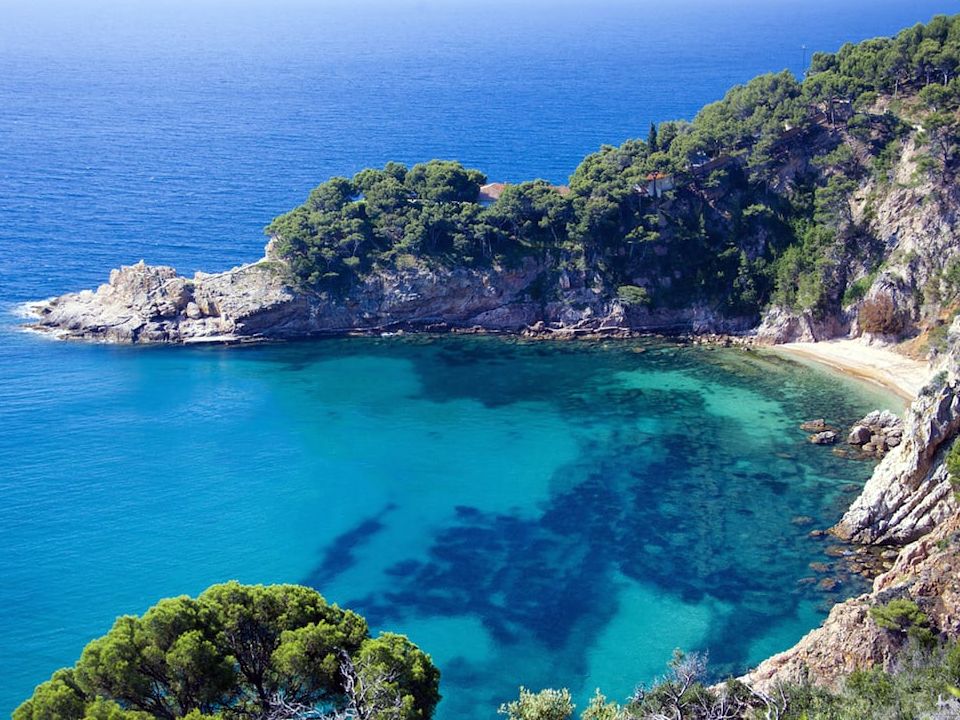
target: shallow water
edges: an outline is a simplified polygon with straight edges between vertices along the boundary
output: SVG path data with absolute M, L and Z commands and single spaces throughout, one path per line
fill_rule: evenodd
M 116 613 L 142 610 L 158 597 L 198 591 L 217 581 L 303 582 L 365 615 L 374 627 L 403 631 L 432 654 L 443 671 L 441 718 L 486 717 L 520 685 L 568 685 L 582 702 L 598 686 L 617 699 L 660 674 L 673 648 L 708 650 L 716 673 L 735 672 L 792 643 L 819 621 L 827 597 L 798 584 L 824 547 L 806 533 L 833 523 L 871 467 L 808 444 L 796 424 L 813 416 L 847 424 L 874 406 L 896 406 L 897 400 L 861 385 L 758 353 L 629 342 L 592 345 L 515 342 L 489 338 L 350 339 L 258 348 L 151 349 L 77 345 L 13 334 L 8 347 L 30 354 L 38 343 L 68 374 L 56 395 L 28 390 L 46 382 L 26 362 L 0 394 L 2 493 L 0 512 L 0 647 L 17 650 L 11 685 L 20 692 L 75 657 L 87 640 L 107 629 Z M 860 588 L 851 579 L 839 591 L 847 596 Z M 809 527 L 791 523 L 796 515 L 815 519 Z M 94 386 L 83 380 L 102 370 Z

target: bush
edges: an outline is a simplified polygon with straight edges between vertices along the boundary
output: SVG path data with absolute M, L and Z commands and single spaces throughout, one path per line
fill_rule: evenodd
M 954 478 L 960 480 L 960 442 L 955 441 L 947 455 L 945 463 L 949 474 Z
M 947 454 L 945 460 L 945 465 L 948 472 L 950 483 L 954 491 L 955 497 L 960 501 L 960 441 L 955 440 Z
M 862 277 L 847 285 L 842 300 L 844 306 L 852 305 L 865 297 L 866 294 L 872 285 L 876 277 L 876 272 L 874 272 Z
M 500 706 L 498 713 L 507 716 L 508 720 L 567 720 L 573 714 L 574 708 L 570 692 L 566 688 L 558 690 L 552 689 L 545 689 L 535 693 L 521 686 L 518 699 Z
M 618 299 L 626 305 L 631 306 L 647 306 L 651 303 L 649 293 L 645 288 L 633 285 L 625 285 L 618 287 L 617 292 Z
M 859 319 L 861 330 L 872 334 L 895 335 L 903 330 L 904 324 L 901 316 L 897 311 L 892 298 L 888 295 L 879 295 L 874 298 L 866 300 L 861 307 L 859 313 Z
M 929 348 L 941 352 L 945 352 L 948 347 L 948 333 L 949 327 L 945 324 L 937 324 L 928 331 L 927 338 L 927 344 Z
M 942 371 L 938 373 L 920 390 L 919 395 L 925 397 L 930 397 L 939 392 L 946 384 L 948 379 L 948 375 L 947 371 Z
M 910 628 L 917 625 L 925 627 L 928 623 L 928 619 L 915 602 L 905 599 L 895 599 L 884 605 L 877 605 L 870 608 L 869 613 L 874 622 L 881 628 L 898 632 L 905 632 Z
M 960 257 L 955 257 L 950 259 L 944 268 L 941 278 L 946 299 L 955 299 L 960 293 Z

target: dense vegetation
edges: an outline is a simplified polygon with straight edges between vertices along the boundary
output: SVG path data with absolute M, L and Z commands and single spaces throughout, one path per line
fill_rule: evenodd
M 439 699 L 439 674 L 428 657 L 401 635 L 384 634 L 372 639 L 361 616 L 328 604 L 316 591 L 295 585 L 245 586 L 233 582 L 209 588 L 197 598 L 179 597 L 160 601 L 141 617 L 121 616 L 107 635 L 88 643 L 75 667 L 59 670 L 13 713 L 14 720 L 136 720 L 188 718 L 192 720 L 246 719 L 258 720 L 317 717 L 363 720 L 429 720 Z
M 545 273 L 534 292 L 557 296 L 561 285 L 591 287 L 631 305 L 683 306 L 701 302 L 727 314 L 753 315 L 771 301 L 788 307 L 822 312 L 859 299 L 865 290 L 863 278 L 875 271 L 883 255 L 869 231 L 869 215 L 855 223 L 849 197 L 864 182 L 887 183 L 914 125 L 922 124 L 917 153 L 921 178 L 941 187 L 953 181 L 957 160 L 960 48 L 960 16 L 940 16 L 897 35 L 844 46 L 837 54 L 815 53 L 809 75 L 801 82 L 788 72 L 760 76 L 702 109 L 692 121 L 666 122 L 651 128 L 646 140 L 631 140 L 588 156 L 570 177 L 568 195 L 539 180 L 510 186 L 488 207 L 476 202 L 484 175 L 450 161 L 432 161 L 408 168 L 394 163 L 347 178 L 334 178 L 315 188 L 305 203 L 267 227 L 301 286 L 342 295 L 374 271 L 422 266 L 509 266 L 528 256 L 541 261 Z

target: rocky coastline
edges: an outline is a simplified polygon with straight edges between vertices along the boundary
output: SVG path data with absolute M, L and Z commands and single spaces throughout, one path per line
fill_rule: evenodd
M 934 632 L 946 638 L 960 638 L 960 500 L 943 459 L 960 429 L 960 320 L 950 327 L 951 351 L 939 359 L 932 371 L 930 382 L 920 391 L 908 412 L 901 428 L 886 431 L 885 439 L 897 438 L 881 461 L 855 501 L 830 533 L 860 554 L 874 553 L 885 559 L 882 572 L 874 578 L 871 591 L 833 606 L 826 620 L 791 648 L 768 659 L 740 679 L 753 687 L 768 691 L 780 683 L 807 680 L 836 689 L 847 675 L 857 669 L 880 667 L 892 671 L 908 642 L 906 635 L 879 626 L 869 611 L 897 599 L 914 602 L 929 619 Z M 849 441 L 864 441 L 863 421 L 850 431 Z M 879 415 L 863 419 L 875 422 L 876 428 L 897 427 Z
M 22 309 L 28 328 L 64 339 L 143 344 L 252 343 L 334 335 L 418 332 L 497 333 L 560 339 L 639 336 L 651 333 L 736 336 L 743 335 L 756 325 L 755 317 L 726 317 L 707 307 L 695 305 L 677 309 L 633 307 L 587 286 L 579 279 L 528 258 L 515 268 L 468 269 L 430 269 L 421 267 L 371 274 L 345 298 L 300 289 L 291 281 L 285 261 L 277 255 L 271 241 L 262 260 L 216 274 L 197 273 L 193 278 L 182 277 L 172 268 L 138 263 L 111 271 L 109 281 L 97 288 L 26 304 Z M 536 285 L 546 273 L 556 274 L 559 298 L 545 302 L 534 299 Z
M 785 337 L 763 329 L 785 325 L 778 310 L 753 334 L 750 319 L 722 320 L 699 307 L 680 312 L 641 312 L 573 286 L 562 302 L 536 303 L 529 299 L 528 287 L 544 269 L 531 262 L 509 271 L 414 271 L 372 278 L 346 302 L 298 291 L 287 279 L 282 260 L 272 255 L 269 244 L 265 259 L 225 272 L 184 278 L 170 268 L 138 264 L 112 271 L 109 281 L 96 290 L 71 294 L 28 305 L 29 328 L 67 339 L 122 343 L 246 343 L 340 334 L 392 334 L 405 331 L 506 333 L 530 338 L 579 339 L 625 337 L 654 333 L 685 335 L 690 342 L 726 345 L 768 345 Z M 836 434 L 830 442 L 846 440 L 856 448 L 887 452 L 859 496 L 830 534 L 861 549 L 883 548 L 890 569 L 875 578 L 872 592 L 836 605 L 824 623 L 789 650 L 767 660 L 743 679 L 759 688 L 782 680 L 795 680 L 803 673 L 829 686 L 856 667 L 891 664 L 902 641 L 877 625 L 869 618 L 868 607 L 895 597 L 912 597 L 935 618 L 940 632 L 954 636 L 960 633 L 960 574 L 960 552 L 946 540 L 960 533 L 960 507 L 941 457 L 960 428 L 960 364 L 955 352 L 939 359 L 940 382 L 919 393 L 902 426 L 885 435 L 888 418 L 868 416 L 844 438 Z M 810 427 L 813 436 L 832 431 Z M 960 337 L 960 323 L 955 323 L 951 334 Z
M 108 282 L 97 288 L 30 303 L 23 308 L 27 328 L 65 340 L 141 344 L 243 344 L 348 334 L 387 335 L 408 332 L 488 333 L 557 340 L 615 338 L 662 333 L 699 344 L 763 346 L 863 337 L 854 306 L 837 315 L 820 316 L 773 307 L 762 317 L 731 317 L 704 305 L 660 309 L 626 303 L 586 273 L 570 273 L 528 256 L 515 266 L 441 269 L 422 265 L 369 273 L 343 297 L 301 289 L 291 278 L 288 265 L 271 240 L 262 259 L 221 273 L 182 277 L 172 268 L 139 263 L 112 271 Z M 935 358 L 934 380 L 922 389 L 900 382 L 913 403 L 898 434 L 879 427 L 858 431 L 853 453 L 886 453 L 860 494 L 831 533 L 850 548 L 859 572 L 875 573 L 878 565 L 859 561 L 867 556 L 884 558 L 871 592 L 836 605 L 822 625 L 790 649 L 766 660 L 742 679 L 758 689 L 805 677 L 825 685 L 835 685 L 854 669 L 875 666 L 891 667 L 906 640 L 877 625 L 868 609 L 896 598 L 911 598 L 929 616 L 937 633 L 954 638 L 960 634 L 960 507 L 943 458 L 960 429 L 960 324 L 955 320 L 948 333 L 947 350 Z M 929 283 L 931 270 L 955 231 L 944 205 L 916 203 L 917 211 L 895 213 L 920 196 L 919 188 L 891 193 L 877 210 L 888 249 L 888 263 L 866 292 L 866 299 L 885 293 L 919 319 L 915 289 Z M 838 369 L 895 387 L 900 380 L 853 372 L 850 365 L 813 357 Z M 840 434 L 831 439 L 846 446 L 851 438 Z M 542 293 L 544 278 L 550 283 L 550 293 Z

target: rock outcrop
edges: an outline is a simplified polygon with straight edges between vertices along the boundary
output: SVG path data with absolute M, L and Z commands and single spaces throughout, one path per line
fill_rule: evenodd
M 572 281 L 529 257 L 517 267 L 435 269 L 420 267 L 371 273 L 342 298 L 300 289 L 288 279 L 287 265 L 268 246 L 264 260 L 217 274 L 197 273 L 192 279 L 179 276 L 173 268 L 139 263 L 112 271 L 109 282 L 96 290 L 70 294 L 26 305 L 26 314 L 34 319 L 31 327 L 63 338 L 138 343 L 244 342 L 354 332 L 378 333 L 403 328 L 430 330 L 472 328 L 487 331 L 574 334 L 631 331 L 741 332 L 752 326 L 753 318 L 726 318 L 708 308 L 695 305 L 677 310 L 627 306 L 584 283 L 582 278 Z M 558 298 L 546 302 L 537 299 L 537 286 L 547 275 L 561 290 Z
M 877 467 L 862 492 L 834 529 L 835 534 L 844 539 L 860 543 L 901 545 L 916 539 L 928 532 L 957 509 L 952 487 L 941 459 L 949 443 L 960 429 L 960 387 L 954 379 L 919 395 L 913 406 L 902 431 L 902 441 L 890 451 Z
M 282 336 L 300 331 L 302 318 L 309 316 L 307 301 L 289 288 L 275 266 L 265 261 L 214 275 L 199 273 L 192 279 L 181 277 L 170 267 L 146 265 L 142 262 L 111 271 L 109 282 L 96 290 L 65 295 L 29 305 L 28 310 L 35 319 L 34 328 L 51 332 L 60 337 L 107 341 L 148 343 L 238 339 L 245 336 Z
M 860 448 L 862 453 L 883 457 L 889 450 L 902 444 L 903 434 L 903 421 L 888 410 L 871 412 L 853 425 L 847 436 L 847 443 Z
M 907 640 L 904 634 L 880 628 L 869 615 L 869 608 L 901 598 L 912 600 L 929 617 L 932 630 L 953 637 L 960 635 L 960 514 L 955 512 L 942 522 L 928 535 L 906 546 L 898 555 L 892 568 L 876 578 L 871 592 L 836 605 L 822 625 L 809 633 L 791 649 L 767 659 L 742 679 L 758 689 L 768 689 L 777 681 L 796 682 L 808 677 L 821 685 L 834 687 L 854 670 L 878 666 L 891 670 Z
M 850 319 L 846 314 L 817 318 L 810 312 L 797 313 L 778 306 L 772 306 L 763 316 L 754 333 L 756 341 L 760 344 L 773 345 L 794 342 L 813 342 L 847 336 L 851 330 Z

